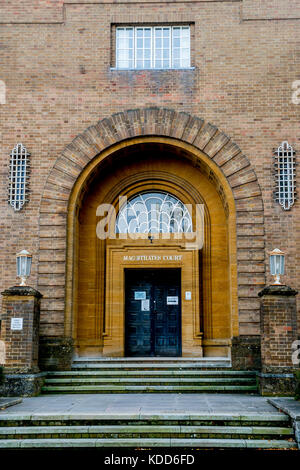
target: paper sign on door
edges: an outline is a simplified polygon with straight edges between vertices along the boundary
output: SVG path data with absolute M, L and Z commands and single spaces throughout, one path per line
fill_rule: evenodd
M 142 300 L 141 303 L 141 311 L 150 311 L 150 300 L 148 299 L 144 299 L 146 300 Z
M 167 305 L 178 305 L 178 296 L 167 296 Z
M 134 300 L 142 300 L 146 299 L 146 291 L 135 291 L 134 294 Z

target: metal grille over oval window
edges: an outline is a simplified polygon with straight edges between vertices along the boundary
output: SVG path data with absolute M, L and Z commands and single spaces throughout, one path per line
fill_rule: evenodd
M 276 183 L 275 200 L 281 205 L 284 210 L 289 210 L 293 205 L 296 199 L 296 192 L 295 169 L 296 164 L 295 161 L 295 152 L 292 147 L 286 140 L 274 151 L 275 159 L 275 173 Z
M 25 203 L 29 201 L 28 196 L 29 188 L 28 190 L 29 181 L 28 183 L 30 165 L 29 158 L 30 154 L 24 145 L 20 143 L 15 146 L 10 155 L 11 156 L 10 163 L 9 191 L 9 199 L 8 201 L 15 211 L 21 210 Z

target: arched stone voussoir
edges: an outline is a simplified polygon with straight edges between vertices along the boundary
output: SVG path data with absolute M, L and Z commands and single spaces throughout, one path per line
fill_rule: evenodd
M 126 111 L 127 119 L 130 125 L 130 137 L 134 137 L 138 135 L 142 135 L 141 122 L 141 109 L 136 108 L 138 109 L 131 109 Z
M 70 189 L 64 187 L 55 183 L 55 184 L 49 181 L 48 180 L 45 186 L 41 204 L 41 206 L 43 205 L 44 201 L 50 200 L 54 201 L 58 200 L 59 201 L 68 201 L 69 199 L 70 193 Z M 59 207 L 57 204 L 57 212 L 59 211 Z
M 83 168 L 89 163 L 90 159 L 90 158 L 79 150 L 76 146 L 72 143 L 65 147 L 62 153 L 61 158 L 68 160 L 74 164 L 81 168 Z M 54 168 L 60 160 L 58 157 L 56 164 L 55 163 Z
M 222 171 L 228 179 L 231 175 L 251 166 L 249 160 L 244 154 L 240 153 L 239 153 L 226 162 L 223 166 L 222 164 Z
M 64 149 L 62 154 L 57 160 L 48 178 L 44 191 L 49 194 L 49 183 L 52 183 L 52 192 L 56 183 L 59 193 L 64 185 L 61 195 L 65 200 L 67 190 L 72 191 L 71 182 L 76 180 L 88 163 L 102 151 L 120 142 L 144 136 L 160 137 L 165 136 L 180 140 L 184 143 L 191 144 L 196 148 L 204 152 L 221 170 L 227 179 L 235 200 L 261 196 L 261 191 L 254 171 L 248 159 L 241 151 L 238 145 L 233 142 L 227 135 L 209 122 L 185 112 L 180 112 L 167 108 L 150 107 L 123 111 L 103 119 L 93 126 L 88 127 L 83 133 L 79 135 Z M 57 172 L 67 175 L 67 184 L 63 184 L 61 178 L 57 179 Z
M 56 162 L 53 169 L 55 169 L 61 171 L 61 172 L 74 177 L 74 178 L 78 178 L 77 177 L 85 166 L 84 164 L 79 162 L 79 160 L 76 161 L 66 158 L 63 154 Z M 50 174 L 48 179 L 49 181 L 50 176 Z
M 51 173 L 48 178 L 48 183 L 50 183 L 64 187 L 68 189 L 72 189 L 76 179 L 74 176 L 61 171 L 55 167 L 51 172 Z
M 213 137 L 217 132 L 218 131 L 217 127 L 208 122 L 205 122 L 199 131 L 193 143 L 193 145 L 197 148 L 203 151 Z
M 246 168 L 239 170 L 235 173 L 228 177 L 228 180 L 232 188 L 240 185 L 243 184 L 249 183 L 257 180 L 256 174 L 255 173 L 253 169 L 252 169 L 249 164 Z
M 257 181 L 253 181 L 248 183 L 236 184 L 236 186 L 232 188 L 234 197 L 237 201 L 238 199 L 251 198 L 257 196 L 261 196 L 261 190 L 259 185 Z
M 241 150 L 238 145 L 231 140 L 229 140 L 229 142 L 214 155 L 213 160 L 220 168 L 224 165 L 234 157 L 239 154 L 242 153 Z
M 134 136 L 130 120 L 129 119 L 128 114 L 125 112 L 121 112 L 119 113 L 113 114 L 110 119 L 111 119 L 111 128 L 113 128 L 115 132 L 116 142 L 130 138 Z
M 179 112 L 181 113 L 176 113 L 173 120 L 171 128 L 171 137 L 178 138 L 176 139 L 182 140 L 183 135 L 186 127 L 190 119 L 190 116 L 186 113 L 185 113 Z
M 204 123 L 204 120 L 200 118 L 194 116 L 190 116 L 190 120 L 189 121 L 186 125 L 182 138 L 183 141 L 187 143 L 192 144 L 194 143 L 195 139 L 198 134 Z
M 104 149 L 107 145 L 104 141 L 104 139 L 96 125 L 87 128 L 84 132 L 84 137 L 89 144 L 93 146 L 95 150 L 98 153 Z
M 93 157 L 99 153 L 99 150 L 97 146 L 90 142 L 85 138 L 85 134 L 81 134 L 76 137 L 72 142 L 73 147 L 81 153 L 81 154 L 90 159 L 95 158 Z
M 218 130 L 210 140 L 204 149 L 205 153 L 212 158 L 230 141 L 230 138 L 224 133 Z

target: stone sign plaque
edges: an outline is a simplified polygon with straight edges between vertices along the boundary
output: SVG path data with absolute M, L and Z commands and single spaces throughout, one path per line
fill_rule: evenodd
M 11 318 L 11 330 L 14 331 L 19 331 L 23 330 L 23 318 Z

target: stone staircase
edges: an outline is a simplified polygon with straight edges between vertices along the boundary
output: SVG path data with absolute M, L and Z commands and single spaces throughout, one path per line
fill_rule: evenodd
M 234 393 L 257 393 L 256 371 L 235 371 L 231 369 L 230 359 L 224 358 L 106 358 L 92 359 L 80 358 L 74 360 L 71 371 L 48 372 L 42 390 L 42 394 L 59 393 L 197 393 L 205 392 Z
M 34 415 L 17 413 L 16 415 L 10 413 L 0 414 L 0 448 L 38 448 L 127 447 L 143 449 L 158 447 L 173 447 L 210 449 L 217 448 L 280 449 L 285 450 L 298 449 L 293 436 L 293 431 L 288 416 L 280 412 L 256 413 L 189 414 L 175 413 L 169 414 L 163 413 L 159 414 L 119 415 L 100 414 L 96 412 L 88 414 L 40 414 Z

